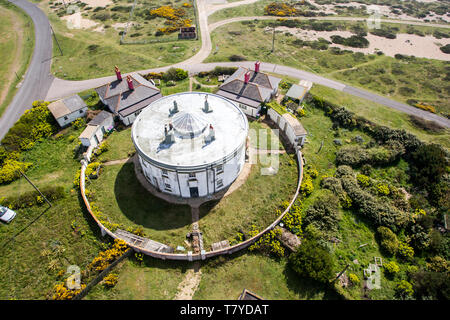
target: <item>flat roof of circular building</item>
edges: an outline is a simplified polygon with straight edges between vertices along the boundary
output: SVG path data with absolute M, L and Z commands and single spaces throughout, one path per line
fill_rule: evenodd
M 168 168 L 190 169 L 201 168 L 214 163 L 220 163 L 225 158 L 231 155 L 245 143 L 248 132 L 248 122 L 246 116 L 235 103 L 218 95 L 199 92 L 184 92 L 163 97 L 152 103 L 139 114 L 132 126 L 132 139 L 139 154 L 151 163 Z

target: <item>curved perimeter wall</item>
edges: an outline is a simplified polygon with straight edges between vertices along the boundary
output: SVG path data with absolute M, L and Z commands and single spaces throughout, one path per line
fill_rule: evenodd
M 141 247 L 131 244 L 127 242 L 128 246 L 137 252 L 139 252 L 160 259 L 193 261 L 198 260 L 202 260 L 220 255 L 231 254 L 246 248 L 253 244 L 263 235 L 277 226 L 281 221 L 285 214 L 289 211 L 299 194 L 301 184 L 303 175 L 303 163 L 301 151 L 297 149 L 296 151 L 298 171 L 298 181 L 295 194 L 285 211 L 271 224 L 257 235 L 251 238 L 237 244 L 220 250 L 203 252 L 196 254 L 189 252 L 185 254 L 165 253 L 146 250 Z M 81 160 L 80 189 L 82 197 L 87 209 L 92 217 L 100 228 L 103 236 L 107 234 L 114 239 L 121 239 L 111 231 L 104 227 L 102 223 L 96 218 L 92 211 L 88 200 L 85 194 L 85 171 L 88 164 L 87 160 Z

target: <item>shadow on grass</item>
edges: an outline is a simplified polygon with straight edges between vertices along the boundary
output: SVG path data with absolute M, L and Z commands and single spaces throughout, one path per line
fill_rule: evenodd
M 191 224 L 191 216 L 190 207 L 186 205 L 174 205 L 154 196 L 142 186 L 135 175 L 134 164 L 129 162 L 123 165 L 115 178 L 114 193 L 117 203 L 122 213 L 133 222 L 146 228 L 157 230 L 169 230 L 184 227 Z
M 286 282 L 289 289 L 296 293 L 300 296 L 307 300 L 316 299 L 317 293 L 324 292 L 322 299 L 325 300 L 343 300 L 334 290 L 330 285 L 320 283 L 311 279 L 303 278 L 297 275 L 293 269 L 287 264 L 283 272 L 286 278 Z

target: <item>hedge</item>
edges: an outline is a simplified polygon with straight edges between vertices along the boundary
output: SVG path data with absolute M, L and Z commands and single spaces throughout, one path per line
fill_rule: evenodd
M 26 192 L 20 195 L 0 198 L 0 204 L 14 210 L 15 209 L 20 209 L 37 205 L 42 205 L 45 201 L 38 191 L 33 190 L 33 191 Z M 48 186 L 50 187 L 45 187 L 40 190 L 45 197 L 50 201 L 54 201 L 65 197 L 65 192 L 63 186 Z

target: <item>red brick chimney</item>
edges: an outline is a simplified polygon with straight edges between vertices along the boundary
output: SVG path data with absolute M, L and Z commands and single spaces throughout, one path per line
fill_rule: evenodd
M 245 73 L 244 78 L 244 82 L 247 84 L 249 82 L 250 78 L 250 71 L 249 71 Z
M 121 81 L 122 79 L 121 73 L 118 67 L 119 66 L 115 66 L 115 71 L 117 78 L 117 80 Z
M 130 76 L 128 74 L 127 79 L 128 88 L 131 90 L 134 90 L 134 88 L 132 80 Z
M 255 64 L 255 72 L 259 72 L 260 70 L 260 61 L 257 61 Z

